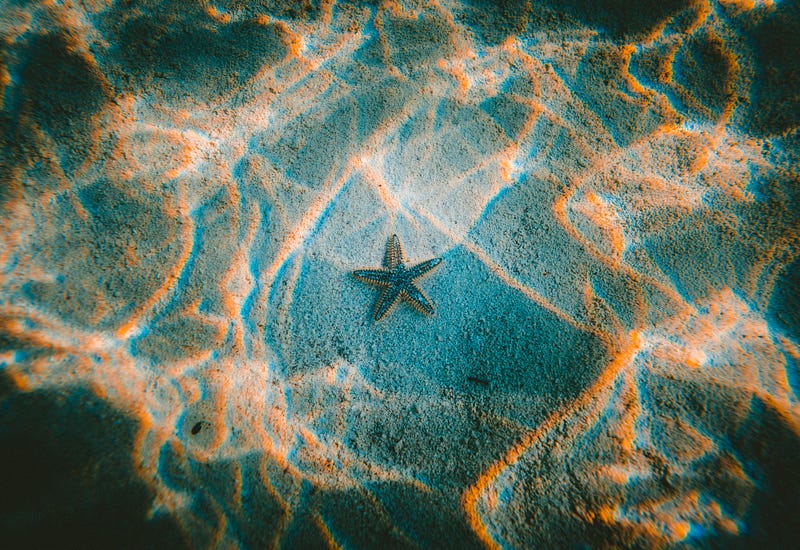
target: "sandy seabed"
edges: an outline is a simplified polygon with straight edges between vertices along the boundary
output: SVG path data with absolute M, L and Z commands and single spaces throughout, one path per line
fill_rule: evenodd
M 796 544 L 800 494 L 800 4 L 796 0 L 489 1 L 0 0 L 0 548 L 346 548 L 789 547 Z M 353 278 L 355 269 L 380 267 L 391 234 L 402 240 L 408 265 L 439 257 L 443 264 L 417 283 L 437 309 L 430 317 L 399 301 L 382 321 L 372 319 L 380 291 Z

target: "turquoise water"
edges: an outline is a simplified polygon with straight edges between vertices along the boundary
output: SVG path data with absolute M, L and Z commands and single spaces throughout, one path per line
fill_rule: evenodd
M 0 2 L 1 169 L 0 302 L 0 521 L 5 547 L 491 548 L 789 546 L 800 501 L 800 346 L 798 280 L 798 4 L 786 1 L 652 2 L 348 2 L 142 1 Z M 391 268 L 386 246 L 393 234 L 402 242 L 406 267 L 437 257 L 442 264 L 415 282 L 434 310 L 402 298 L 376 322 L 381 289 L 354 278 L 356 270 Z

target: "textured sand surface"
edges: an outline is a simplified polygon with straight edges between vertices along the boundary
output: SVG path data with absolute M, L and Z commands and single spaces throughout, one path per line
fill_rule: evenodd
M 787 547 L 795 543 L 800 499 L 800 7 L 796 0 L 488 1 L 0 0 L 0 546 L 303 548 Z M 418 283 L 437 308 L 429 317 L 400 302 L 380 323 L 372 319 L 378 291 L 352 277 L 354 269 L 380 267 L 389 235 L 399 235 L 409 264 L 441 256 L 443 265 Z

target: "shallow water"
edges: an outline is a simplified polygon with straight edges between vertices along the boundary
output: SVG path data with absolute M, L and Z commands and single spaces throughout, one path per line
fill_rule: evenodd
M 729 0 L 507 2 L 154 0 L 0 1 L 0 134 L 4 140 L 0 165 L 0 530 L 3 547 L 455 547 L 783 547 L 791 544 L 800 503 L 799 98 L 800 5 L 796 2 Z M 437 310 L 427 316 L 402 299 L 378 322 L 373 314 L 382 289 L 353 278 L 354 270 L 388 268 L 386 246 L 393 233 L 402 241 L 406 266 L 441 257 L 439 268 L 415 281 Z

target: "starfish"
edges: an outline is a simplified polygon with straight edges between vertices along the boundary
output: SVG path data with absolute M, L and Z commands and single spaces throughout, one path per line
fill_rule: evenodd
M 442 262 L 441 258 L 431 259 L 408 268 L 405 266 L 402 248 L 398 235 L 392 235 L 388 241 L 386 255 L 384 263 L 386 269 L 365 269 L 353 271 L 355 277 L 364 282 L 384 287 L 376 306 L 374 317 L 376 321 L 384 317 L 394 304 L 401 298 L 423 313 L 430 315 L 435 311 L 432 303 L 416 285 L 414 281 L 435 268 Z

